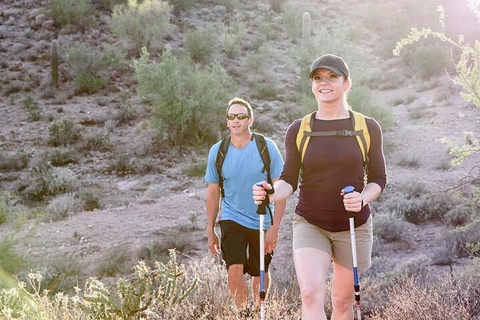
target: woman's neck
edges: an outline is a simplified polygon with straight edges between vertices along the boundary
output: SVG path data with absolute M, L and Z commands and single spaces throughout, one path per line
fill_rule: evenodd
M 316 119 L 329 120 L 342 119 L 349 118 L 350 116 L 348 111 L 348 107 L 347 107 L 343 104 L 339 106 L 323 105 L 319 105 L 319 107 L 315 117 Z

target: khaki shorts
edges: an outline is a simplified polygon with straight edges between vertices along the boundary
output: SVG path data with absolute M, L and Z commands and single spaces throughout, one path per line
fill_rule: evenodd
M 353 268 L 351 241 L 350 231 L 332 232 L 327 231 L 313 225 L 308 222 L 302 217 L 295 214 L 292 221 L 293 227 L 293 250 L 306 247 L 316 248 L 329 253 L 333 261 L 346 268 Z M 370 216 L 366 223 L 356 228 L 355 232 L 358 268 L 361 272 L 367 270 L 371 265 L 371 259 L 373 240 L 373 234 L 372 217 Z

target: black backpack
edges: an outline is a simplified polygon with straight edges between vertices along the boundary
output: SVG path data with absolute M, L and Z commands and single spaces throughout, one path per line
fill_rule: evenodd
M 270 173 L 270 157 L 268 149 L 265 138 L 262 134 L 256 133 L 252 133 L 252 141 L 255 137 L 258 150 L 264 165 L 262 172 L 266 171 L 268 183 L 272 184 Z M 218 173 L 219 179 L 219 184 L 222 198 L 226 197 L 225 196 L 223 185 L 224 179 L 221 174 L 221 170 L 230 144 L 230 135 L 222 139 L 217 155 L 215 165 Z

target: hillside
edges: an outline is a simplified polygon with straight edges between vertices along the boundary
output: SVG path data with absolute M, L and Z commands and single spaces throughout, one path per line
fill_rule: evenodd
M 152 119 L 153 107 L 139 95 L 131 59 L 138 59 L 132 44 L 115 36 L 109 28 L 108 17 L 112 14 L 105 1 L 94 1 L 94 18 L 87 28 L 76 26 L 59 26 L 48 13 L 49 0 L 27 1 L 4 0 L 0 4 L 0 187 L 10 197 L 0 204 L 9 215 L 0 227 L 1 241 L 12 240 L 14 249 L 30 269 L 42 269 L 54 274 L 70 272 L 81 277 L 95 276 L 107 280 L 126 273 L 138 259 L 164 259 L 169 248 L 178 248 L 180 261 L 186 262 L 207 256 L 204 207 L 206 186 L 201 173 L 190 174 L 204 163 L 210 145 L 188 146 L 180 150 L 158 135 Z M 319 41 L 315 56 L 328 52 L 344 55 L 353 75 L 354 101 L 366 102 L 378 112 L 388 110 L 392 120 L 385 123 L 384 133 L 389 185 L 384 198 L 374 205 L 377 214 L 389 206 L 386 201 L 412 190 L 420 182 L 432 193 L 445 193 L 461 181 L 480 161 L 480 155 L 476 154 L 458 167 L 449 167 L 449 149 L 441 140 L 446 137 L 459 145 L 464 144 L 466 131 L 478 138 L 480 131 L 480 111 L 460 96 L 461 88 L 453 83 L 442 67 L 425 76 L 416 64 L 414 47 L 405 49 L 405 56 L 394 57 L 386 46 L 409 32 L 399 18 L 411 12 L 414 1 L 398 1 L 375 7 L 377 1 L 285 1 L 282 12 L 276 12 L 264 1 L 234 1 L 231 8 L 221 1 L 201 1 L 186 11 L 172 10 L 171 21 L 175 27 L 170 35 L 151 44 L 150 57 L 158 61 L 163 48 L 167 46 L 179 54 L 185 54 L 185 41 L 187 32 L 205 24 L 217 26 L 219 46 L 212 59 L 219 62 L 236 83 L 237 89 L 227 93 L 228 98 L 239 95 L 252 102 L 256 115 L 256 130 L 264 132 L 283 150 L 283 135 L 288 125 L 306 111 L 313 102 L 301 96 L 302 67 L 292 57 L 301 44 L 301 14 L 309 9 L 312 19 L 312 41 Z M 105 87 L 93 93 L 83 92 L 76 86 L 66 58 L 67 49 L 77 43 L 84 43 L 96 48 L 106 43 L 127 51 L 121 67 L 106 70 L 108 80 Z M 437 220 L 419 224 L 408 223 L 402 231 L 402 243 L 376 243 L 376 255 L 401 261 L 422 255 L 432 259 L 442 247 L 440 236 L 446 229 L 443 222 Z M 58 156 L 67 163 L 57 166 L 74 173 L 76 178 L 76 201 L 67 214 L 52 215 L 54 195 L 47 195 L 40 200 L 31 196 L 44 167 L 55 159 L 55 152 L 65 152 Z M 293 196 L 282 224 L 282 233 L 273 270 L 280 276 L 292 271 L 290 221 L 296 200 Z M 52 124 L 59 120 L 67 120 L 78 129 L 81 136 L 77 141 L 61 150 L 49 142 Z M 436 17 L 435 5 L 441 2 L 456 17 L 468 17 L 468 9 L 453 5 L 458 1 L 426 1 L 411 18 L 412 27 Z M 221 25 L 237 25 L 245 22 L 245 33 L 240 50 L 232 58 L 226 54 Z M 51 43 L 58 40 L 60 61 L 58 89 L 51 89 L 50 70 Z M 263 56 L 256 42 L 268 21 L 272 39 L 264 42 L 268 51 Z M 287 15 L 296 14 L 297 28 L 295 38 L 289 33 Z M 65 289 L 73 280 L 64 274 L 59 284 L 52 281 L 53 289 Z M 462 32 L 451 17 L 447 16 L 447 32 Z M 457 260 L 448 267 L 458 270 L 471 262 L 470 258 Z M 397 32 L 387 32 L 396 17 L 400 26 Z M 273 87 L 271 95 L 259 90 L 262 85 Z M 469 36 L 480 38 L 478 32 L 463 31 Z M 451 74 L 454 70 L 447 60 L 446 70 Z M 88 199 L 92 202 L 92 211 L 85 208 Z M 461 190 L 468 194 L 471 184 Z M 435 266 L 440 270 L 449 270 L 444 266 Z M 363 93 L 369 98 L 359 99 Z

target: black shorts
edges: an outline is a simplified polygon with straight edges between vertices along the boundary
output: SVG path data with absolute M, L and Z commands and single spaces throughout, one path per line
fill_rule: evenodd
M 219 222 L 221 230 L 221 250 L 227 269 L 232 265 L 237 264 L 244 264 L 244 273 L 247 273 L 252 276 L 260 276 L 260 250 L 259 246 L 260 240 L 259 232 L 260 231 L 244 227 L 237 223 L 229 220 L 221 220 Z M 272 254 L 265 254 L 265 272 L 267 272 L 272 258 Z

